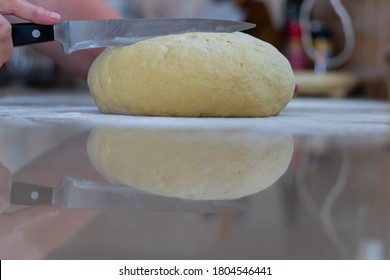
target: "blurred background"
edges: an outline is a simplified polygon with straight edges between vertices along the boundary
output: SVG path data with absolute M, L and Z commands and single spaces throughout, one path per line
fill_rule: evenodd
M 376 146 L 367 144 L 351 147 L 319 137 L 305 138 L 295 138 L 294 156 L 289 169 L 283 178 L 263 196 L 259 196 L 251 215 L 245 216 L 224 216 L 217 219 L 217 239 L 210 232 L 214 229 L 209 217 L 193 221 L 187 218 L 169 224 L 157 214 L 155 224 L 152 215 L 142 220 L 135 214 L 127 214 L 122 220 L 108 215 L 101 217 L 85 229 L 71 241 L 48 258 L 63 258 L 81 250 L 84 255 L 114 252 L 113 258 L 128 257 L 131 250 L 120 242 L 126 238 L 134 238 L 128 244 L 134 247 L 134 253 L 152 252 L 155 247 L 165 254 L 156 257 L 167 257 L 164 250 L 172 250 L 174 258 L 186 256 L 203 258 L 203 255 L 184 255 L 188 252 L 201 252 L 203 247 L 214 253 L 229 253 L 224 257 L 257 257 L 264 252 L 268 258 L 334 258 L 336 248 L 337 258 L 390 259 L 389 185 L 390 145 L 386 142 Z M 390 34 L 387 30 L 390 25 L 390 0 L 106 0 L 126 18 L 197 17 L 250 21 L 258 26 L 247 32 L 274 45 L 288 58 L 294 70 L 299 88 L 299 98 L 314 97 L 322 100 L 331 98 L 346 99 L 387 100 L 390 96 Z M 59 164 L 69 164 L 76 169 L 81 149 L 85 149 L 85 142 L 70 142 L 86 128 L 69 125 L 65 122 L 60 126 L 35 120 L 33 125 L 15 125 L 12 118 L 5 117 L 0 124 L 0 159 L 15 174 L 29 164 L 31 169 L 41 162 L 43 167 L 48 163 L 52 169 L 52 162 L 42 160 L 41 156 L 53 150 Z M 86 93 L 88 89 L 85 81 L 79 80 L 61 69 L 51 60 L 23 47 L 15 49 L 13 58 L 0 69 L 0 96 L 11 96 L 2 103 L 13 105 L 12 96 L 37 93 L 33 98 L 26 96 L 25 103 L 40 108 L 46 104 L 45 93 L 58 93 L 55 105 L 57 110 L 60 104 L 90 104 L 88 99 L 70 97 L 64 93 Z M 198 243 L 186 240 L 188 229 L 200 238 Z M 363 113 L 375 115 L 372 120 L 382 113 L 368 107 Z M 173 237 L 179 243 L 170 243 L 172 231 L 178 231 Z M 379 119 L 382 123 L 388 123 L 387 114 Z M 346 111 L 346 115 L 355 116 L 356 112 Z M 91 241 L 91 236 L 97 240 L 98 247 Z M 17 179 L 25 180 L 22 171 Z M 51 176 L 40 176 L 39 180 L 45 180 Z M 310 107 L 310 100 L 303 105 Z M 157 231 L 149 230 L 157 225 Z M 141 225 L 134 227 L 134 221 Z M 335 111 L 344 107 L 336 106 Z M 378 123 L 372 121 L 373 128 Z M 247 240 L 257 240 L 253 244 Z M 35 175 L 33 168 L 30 174 Z
M 109 0 L 107 1 L 126 18 L 179 17 L 219 18 L 224 19 L 249 21 L 257 24 L 257 28 L 247 32 L 252 35 L 269 42 L 278 48 L 290 61 L 295 71 L 300 97 L 311 96 L 326 98 L 363 98 L 384 100 L 389 98 L 390 52 L 390 35 L 386 30 L 390 23 L 390 2 L 386 0 Z M 12 59 L 0 69 L 0 95 L 7 95 L 21 93 L 27 88 L 31 90 L 41 90 L 77 91 L 87 89 L 85 82 L 76 79 L 60 69 L 50 59 L 43 57 L 27 48 L 16 48 Z

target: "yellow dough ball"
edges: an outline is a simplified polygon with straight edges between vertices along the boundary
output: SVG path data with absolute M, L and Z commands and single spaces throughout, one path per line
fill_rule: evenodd
M 158 116 L 205 117 L 261 117 L 277 115 L 292 99 L 295 85 L 293 72 L 287 59 L 272 45 L 246 34 L 238 33 L 191 33 L 158 37 L 124 47 L 107 49 L 95 60 L 90 69 L 88 83 L 91 92 L 100 111 L 104 113 Z

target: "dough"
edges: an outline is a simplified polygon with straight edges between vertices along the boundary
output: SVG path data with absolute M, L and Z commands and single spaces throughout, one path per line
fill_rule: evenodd
M 158 195 L 197 200 L 207 200 L 236 199 L 256 193 L 269 187 L 286 171 L 292 158 L 293 148 L 293 141 L 290 135 L 273 133 L 266 135 L 251 134 L 240 130 L 234 130 L 222 132 L 196 130 L 188 131 L 181 131 L 175 130 L 169 131 L 114 128 L 97 128 L 92 131 L 89 137 L 87 148 L 90 160 L 98 171 L 110 182 L 128 185 L 141 190 Z
M 90 69 L 88 80 L 90 90 L 101 112 L 106 113 L 163 116 L 202 117 L 260 117 L 277 115 L 292 99 L 295 85 L 293 72 L 287 59 L 271 45 L 249 35 L 238 33 L 191 33 L 159 37 L 123 47 L 106 49 L 94 62 Z

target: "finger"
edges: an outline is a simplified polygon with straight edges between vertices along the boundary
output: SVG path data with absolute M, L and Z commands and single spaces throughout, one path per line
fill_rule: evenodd
M 39 24 L 54 24 L 58 23 L 60 19 L 60 14 L 50 11 L 26 1 L 22 0 L 9 0 L 7 1 L 0 1 L 0 13 L 7 15 L 14 15 L 19 17 L 33 22 Z
M 10 195 L 12 184 L 12 176 L 9 170 L 0 162 L 0 214 L 5 211 L 9 207 L 10 203 Z M 4 42 L 0 41 L 0 46 L 2 46 Z M 11 45 L 11 50 L 12 48 L 12 43 Z M 1 49 L 0 51 L 0 56 L 1 54 Z
M 59 212 L 58 208 L 51 206 L 34 206 L 29 208 L 21 210 L 11 214 L 4 214 L 0 216 L 0 235 L 8 234 L 22 229 L 27 226 L 48 218 L 51 218 L 57 216 Z
M 11 34 L 11 26 L 9 22 L 0 14 L 0 66 L 6 62 L 11 56 L 13 51 L 13 46 Z

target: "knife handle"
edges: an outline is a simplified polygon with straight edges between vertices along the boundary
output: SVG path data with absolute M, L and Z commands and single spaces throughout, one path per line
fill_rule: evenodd
M 42 25 L 31 23 L 18 23 L 16 24 L 12 24 L 12 36 L 13 44 L 15 47 L 45 42 L 54 41 L 54 29 L 52 25 Z

